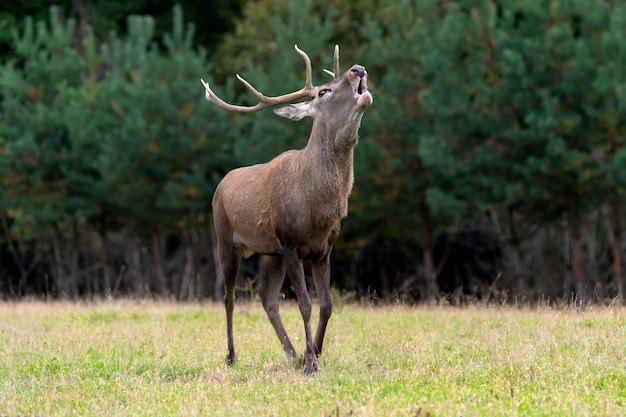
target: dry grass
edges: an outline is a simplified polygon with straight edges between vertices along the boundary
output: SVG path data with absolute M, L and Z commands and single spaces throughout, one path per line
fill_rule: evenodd
M 460 416 L 574 415 L 626 416 L 626 308 L 612 307 L 579 311 L 565 309 L 467 308 L 417 308 L 401 307 L 373 308 L 348 305 L 331 317 L 320 373 L 311 379 L 286 358 L 261 307 L 254 302 L 236 305 L 235 336 L 240 364 L 228 369 L 223 363 L 226 350 L 224 315 L 221 304 L 185 304 L 121 301 L 91 304 L 26 302 L 0 304 L 0 415 L 87 416 L 196 416 L 417 416 Z M 297 307 L 288 303 L 282 309 L 286 326 L 296 346 L 303 350 L 302 327 Z

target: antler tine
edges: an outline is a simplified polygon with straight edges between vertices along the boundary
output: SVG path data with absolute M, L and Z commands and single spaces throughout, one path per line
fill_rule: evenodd
M 337 78 L 340 76 L 339 57 L 339 46 L 337 45 L 335 45 L 334 54 L 334 77 Z
M 302 89 L 309 91 L 313 89 L 312 80 L 312 71 L 311 62 L 309 56 L 295 44 L 295 50 L 301 55 L 305 62 L 305 68 L 306 74 L 305 87 Z
M 323 71 L 332 76 L 334 80 L 340 76 L 339 61 L 339 46 L 335 44 L 334 57 L 334 72 L 324 68 Z
M 253 112 L 261 110 L 267 106 L 262 103 L 258 103 L 257 105 L 248 107 L 249 106 L 245 106 L 233 105 L 228 103 L 224 101 L 215 94 L 210 88 L 208 83 L 201 79 L 201 81 L 206 90 L 205 95 L 206 100 L 210 101 L 214 103 L 219 107 L 232 112 Z
M 201 79 L 206 91 L 205 96 L 207 100 L 213 102 L 220 107 L 226 110 L 236 112 L 255 112 L 275 105 L 287 103 L 291 101 L 309 96 L 315 87 L 312 84 L 312 76 L 311 61 L 307 54 L 295 45 L 295 49 L 303 58 L 305 62 L 306 78 L 305 85 L 301 90 L 291 93 L 274 97 L 268 97 L 262 94 L 243 78 L 238 73 L 236 76 L 239 81 L 259 99 L 259 103 L 253 106 L 247 106 L 233 105 L 225 102 L 216 95 L 205 81 Z

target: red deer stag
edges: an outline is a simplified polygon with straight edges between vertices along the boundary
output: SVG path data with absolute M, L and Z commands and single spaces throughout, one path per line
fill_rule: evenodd
M 305 60 L 306 78 L 304 89 L 277 97 L 266 97 L 237 74 L 237 78 L 260 100 L 256 105 L 248 107 L 229 104 L 217 97 L 206 82 L 202 81 L 206 91 L 206 99 L 227 111 L 238 112 L 254 112 L 280 104 L 287 105 L 273 109 L 277 115 L 296 121 L 310 115 L 313 120 L 310 136 L 304 149 L 286 151 L 267 163 L 235 169 L 225 176 L 216 189 L 212 204 L 219 260 L 224 279 L 228 345 L 227 364 L 232 365 L 236 360 L 233 337 L 233 317 L 236 278 L 241 258 L 257 253 L 263 256 L 265 276 L 261 292 L 262 304 L 287 355 L 297 359 L 296 352 L 286 332 L 279 314 L 279 293 L 287 273 L 295 293 L 304 323 L 306 342 L 304 357 L 304 369 L 307 374 L 317 373 L 325 332 L 332 310 L 330 290 L 330 252 L 340 232 L 340 220 L 348 215 L 348 200 L 353 184 L 353 153 L 358 140 L 358 131 L 363 113 L 374 101 L 367 89 L 367 72 L 363 66 L 354 65 L 340 77 L 338 45 L 334 49 L 334 81 L 318 86 L 312 86 L 311 62 L 307 54 L 296 46 L 295 49 Z M 320 305 L 320 314 L 315 341 L 312 337 L 310 320 L 312 305 L 307 289 L 303 267 L 303 259 L 310 259 L 313 279 Z M 285 104 L 309 96 L 310 101 L 293 104 Z

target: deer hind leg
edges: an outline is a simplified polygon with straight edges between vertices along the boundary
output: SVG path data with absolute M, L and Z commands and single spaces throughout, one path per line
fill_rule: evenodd
M 307 290 L 303 267 L 303 260 L 296 254 L 294 250 L 285 250 L 283 255 L 287 273 L 293 288 L 296 294 L 300 311 L 303 319 L 305 332 L 306 348 L 304 355 L 304 367 L 305 373 L 311 375 L 315 373 L 319 370 L 319 365 L 313 344 L 310 320 L 311 316 L 312 303 Z
M 285 265 L 282 256 L 263 256 L 263 263 L 265 267 L 265 273 L 261 293 L 262 304 L 275 331 L 287 355 L 294 359 L 297 359 L 297 354 L 288 336 L 279 313 L 279 296 L 285 276 Z
M 224 276 L 224 281 L 225 291 L 224 300 L 226 313 L 228 349 L 228 354 L 226 358 L 226 364 L 230 366 L 235 364 L 237 360 L 234 347 L 233 328 L 233 317 L 235 298 L 235 290 L 239 264 L 241 256 L 236 248 L 232 244 L 218 241 L 218 253 L 222 272 Z
M 315 354 L 318 356 L 322 353 L 323 341 L 328 322 L 332 313 L 332 303 L 330 289 L 330 259 L 328 254 L 321 259 L 312 261 L 312 272 L 315 288 L 319 299 L 320 307 L 320 316 L 315 338 Z

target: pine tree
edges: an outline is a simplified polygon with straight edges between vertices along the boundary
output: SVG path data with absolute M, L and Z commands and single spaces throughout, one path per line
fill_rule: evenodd
M 74 151 L 65 122 L 64 111 L 68 98 L 66 91 L 81 84 L 85 61 L 81 60 L 78 50 L 73 43 L 75 23 L 72 19 L 65 24 L 61 21 L 57 8 L 51 8 L 49 24 L 41 21 L 36 25 L 28 18 L 23 34 L 14 33 L 18 57 L 5 64 L 0 75 L 0 84 L 2 100 L 2 122 L 0 126 L 4 150 L 0 164 L 4 180 L 2 187 L 2 208 L 7 214 L 17 235 L 8 238 L 26 239 L 31 238 L 52 238 L 54 242 L 56 290 L 61 297 L 77 296 L 76 270 L 72 268 L 70 276 L 66 276 L 62 247 L 65 233 L 75 228 L 80 219 L 78 196 L 73 191 L 71 182 L 74 173 L 87 168 L 83 159 L 72 157 Z M 24 227 L 27 224 L 31 226 L 27 232 Z M 94 42 L 89 37 L 86 42 Z
M 599 167 L 604 171 L 610 215 L 613 265 L 614 294 L 624 302 L 625 298 L 622 249 L 622 210 L 626 180 L 626 150 L 623 145 L 623 139 L 626 135 L 626 75 L 622 72 L 626 65 L 626 45 L 623 41 L 626 37 L 626 4 L 621 2 L 608 9 L 597 11 L 593 17 L 603 25 L 586 37 L 589 44 L 589 51 L 597 67 L 596 77 L 591 84 L 591 96 L 598 100 L 586 100 L 583 106 L 596 125 L 594 133 L 607 141 L 598 148 L 603 152 L 604 160 Z
M 195 233 L 199 221 L 209 213 L 211 196 L 218 179 L 225 170 L 230 147 L 228 136 L 237 135 L 237 124 L 232 124 L 224 113 L 213 112 L 205 103 L 200 79 L 207 70 L 205 55 L 193 49 L 193 26 L 185 28 L 181 8 L 174 8 L 173 31 L 164 37 L 165 53 L 161 53 L 152 41 L 154 34 L 154 21 L 148 16 L 130 16 L 128 23 L 128 39 L 113 38 L 109 51 L 110 64 L 113 68 L 112 82 L 123 84 L 123 93 L 111 99 L 111 107 L 118 119 L 118 126 L 110 130 L 100 160 L 100 169 L 103 176 L 109 179 L 111 192 L 110 197 L 136 233 L 150 233 L 152 237 L 156 271 L 161 295 L 168 296 L 170 286 L 165 273 L 161 251 L 162 232 L 178 227 L 185 236 Z
M 476 105 L 469 82 L 477 76 L 480 61 L 465 38 L 470 20 L 467 11 L 454 2 L 443 11 L 437 2 L 403 2 L 387 2 L 375 20 L 369 20 L 363 32 L 370 34 L 370 43 L 361 56 L 364 62 L 373 62 L 369 67 L 376 101 L 369 126 L 364 122 L 363 136 L 372 136 L 358 151 L 358 158 L 369 162 L 357 179 L 357 196 L 355 204 L 358 216 L 371 225 L 361 230 L 382 230 L 394 240 L 412 242 L 420 235 L 423 252 L 422 295 L 426 300 L 437 297 L 436 270 L 432 253 L 435 238 L 445 225 L 458 219 L 470 203 L 465 199 L 471 178 L 467 176 L 472 164 L 468 134 L 478 127 L 469 115 Z
M 185 27 L 180 8 L 174 8 L 173 31 L 163 37 L 164 52 L 154 43 L 154 22 L 150 17 L 129 17 L 129 35 L 123 38 L 111 32 L 109 43 L 98 43 L 89 28 L 80 43 L 76 43 L 74 20 L 62 22 L 56 9 L 52 9 L 50 22 L 28 23 L 24 32 L 15 35 L 20 57 L 1 67 L 0 84 L 2 101 L 0 173 L 2 178 L 2 210 L 12 239 L 39 239 L 42 246 L 50 240 L 54 249 L 56 290 L 60 296 L 76 296 L 79 291 L 95 289 L 92 284 L 78 282 L 79 254 L 84 258 L 88 249 L 80 246 L 80 240 L 89 239 L 92 230 L 100 236 L 103 289 L 111 291 L 112 279 L 108 256 L 107 234 L 115 231 L 152 235 L 160 290 L 166 296 L 171 285 L 164 272 L 161 251 L 161 232 L 171 232 L 187 236 L 197 235 L 207 227 L 212 192 L 218 180 L 232 163 L 232 146 L 228 138 L 238 135 L 238 124 L 206 104 L 200 79 L 209 71 L 204 53 L 193 48 L 193 27 Z
M 585 215 L 598 207 L 607 196 L 607 185 L 601 164 L 593 155 L 601 144 L 595 129 L 595 122 L 586 109 L 597 104 L 589 89 L 589 81 L 596 77 L 596 62 L 591 58 L 594 33 L 603 30 L 607 9 L 604 4 L 599 3 L 590 8 L 585 2 L 569 2 L 551 1 L 546 3 L 548 14 L 529 3 L 506 9 L 499 23 L 498 66 L 500 70 L 498 106 L 511 124 L 499 133 L 498 140 L 503 149 L 501 178 L 506 178 L 503 203 L 545 224 L 557 222 L 566 214 L 572 253 L 575 298 L 583 300 L 586 284 L 583 255 L 580 238 Z

